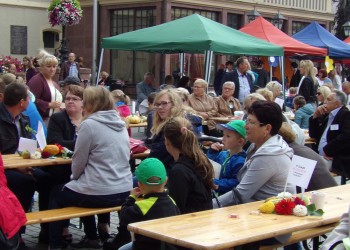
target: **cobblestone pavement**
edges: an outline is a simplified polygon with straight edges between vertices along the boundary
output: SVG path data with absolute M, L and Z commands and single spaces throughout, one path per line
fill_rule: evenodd
M 30 225 L 26 227 L 26 233 L 22 235 L 23 238 L 27 246 L 35 250 L 47 250 L 48 246 L 44 244 L 38 244 L 38 237 L 40 230 L 40 224 L 33 224 L 35 225 Z M 80 222 L 79 218 L 75 219 L 70 219 L 70 225 L 69 229 L 73 237 L 73 242 L 79 241 L 85 234 L 83 230 L 80 226 Z M 117 228 L 119 221 L 118 214 L 114 211 L 111 215 L 111 226 L 110 224 L 112 234 L 117 234 Z M 144 139 L 144 128 L 132 128 L 132 137 L 136 139 Z M 37 192 L 34 198 L 33 211 L 38 211 Z M 71 248 L 66 248 L 69 249 Z M 81 249 L 84 250 L 86 249 Z

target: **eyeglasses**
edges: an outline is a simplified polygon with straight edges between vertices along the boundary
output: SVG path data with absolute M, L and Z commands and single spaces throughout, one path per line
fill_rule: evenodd
M 264 126 L 268 124 L 256 122 L 251 120 L 246 120 L 246 125 L 250 126 L 248 125 L 254 125 L 259 124 L 260 128 L 262 126 Z
M 319 92 L 317 92 L 317 95 L 321 95 L 321 93 Z
M 70 101 L 77 102 L 83 100 L 81 98 L 73 97 L 67 97 L 66 96 L 65 101 L 69 102 Z
M 169 103 L 173 103 L 170 101 L 166 102 L 165 100 L 164 102 L 156 103 L 154 105 L 155 108 L 163 108 L 169 104 Z

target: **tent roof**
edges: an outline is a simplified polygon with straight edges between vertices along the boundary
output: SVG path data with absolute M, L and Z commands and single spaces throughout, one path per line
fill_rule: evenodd
M 277 28 L 265 19 L 260 16 L 250 23 L 241 28 L 240 31 L 270 42 L 277 45 L 284 47 L 284 51 L 286 55 L 290 56 L 291 55 L 298 54 L 319 55 L 323 55 L 323 56 L 327 55 L 327 50 L 325 49 L 315 47 L 305 44 L 294 39 L 283 32 Z
M 350 36 L 344 40 L 345 43 L 350 44 Z
M 215 53 L 226 54 L 249 55 L 258 55 L 283 56 L 283 48 L 272 44 L 241 32 L 197 14 L 194 14 L 189 16 L 155 26 L 117 35 L 112 37 L 102 39 L 102 48 L 151 52 L 160 53 L 203 53 L 207 50 L 211 50 Z
M 335 59 L 350 58 L 350 45 L 347 44 L 340 40 L 321 26 L 321 25 L 314 21 L 297 33 L 292 36 L 294 38 L 300 41 L 310 45 L 322 48 L 328 48 L 328 54 L 330 57 Z

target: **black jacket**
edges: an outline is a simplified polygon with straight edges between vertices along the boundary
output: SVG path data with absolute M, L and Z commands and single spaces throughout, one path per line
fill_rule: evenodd
M 153 139 L 152 137 L 151 149 L 150 153 L 148 157 L 151 158 L 156 158 L 160 160 L 164 165 L 168 173 L 172 167 L 174 163 L 174 158 L 170 155 L 166 149 L 164 135 L 163 131 L 162 131 L 158 134 L 154 135 Z
M 222 84 L 228 81 L 231 81 L 235 83 L 235 90 L 233 96 L 236 98 L 240 97 L 239 96 L 240 87 L 239 80 L 239 76 L 237 72 L 237 69 L 234 69 L 234 70 L 230 72 L 226 72 L 222 80 Z M 254 89 L 252 77 L 247 73 L 245 74 L 248 80 L 250 88 L 250 93 L 252 93 L 255 91 Z
M 196 172 L 194 168 L 194 162 L 191 160 L 181 155 L 175 163 L 169 174 L 168 189 L 169 187 L 169 194 L 175 201 L 182 214 L 212 209 L 213 208 L 212 203 L 211 189 L 206 187 L 204 181 Z
M 344 105 L 338 112 L 333 121 L 327 133 L 327 144 L 323 149 L 326 155 L 333 158 L 332 171 L 338 172 L 339 174 L 344 175 L 350 176 L 350 156 L 349 152 L 350 146 L 350 112 Z M 309 122 L 309 134 L 311 138 L 317 139 L 317 145 L 320 140 L 324 130 L 326 129 L 328 120 L 328 115 L 316 118 L 310 117 Z
M 47 130 L 48 130 L 47 137 L 47 143 L 49 144 L 53 144 L 57 143 L 64 147 L 68 148 L 70 150 L 74 151 L 75 144 L 76 138 L 76 127 L 72 124 L 70 119 L 65 109 L 61 111 L 53 114 L 50 119 Z
M 315 84 L 310 76 L 304 78 L 299 88 L 298 94 L 304 97 L 307 103 L 310 103 L 315 102 L 316 104 L 316 89 Z
M 19 133 L 16 125 L 12 121 L 12 117 L 5 107 L 4 103 L 0 103 L 0 152 L 3 154 L 13 154 L 17 151 L 19 143 L 19 138 L 22 137 L 31 139 L 32 135 L 28 128 L 30 128 L 29 118 L 21 113 L 19 116 L 19 121 L 20 129 Z
M 136 201 L 133 196 L 129 196 L 123 204 L 120 215 L 120 226 L 126 226 L 131 223 L 161 218 L 178 215 L 181 214 L 179 210 L 172 199 L 165 193 L 152 193 L 145 195 L 143 200 Z M 135 240 L 133 243 L 133 249 L 152 250 L 161 250 L 161 241 L 150 238 L 139 234 L 135 234 Z
M 300 71 L 298 68 L 291 78 L 291 80 L 289 86 L 290 87 L 298 87 L 300 81 L 302 76 L 301 75 Z

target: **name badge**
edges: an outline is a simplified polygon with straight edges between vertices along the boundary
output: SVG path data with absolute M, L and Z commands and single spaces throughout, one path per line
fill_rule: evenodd
M 330 128 L 331 131 L 339 130 L 339 124 L 332 124 Z

